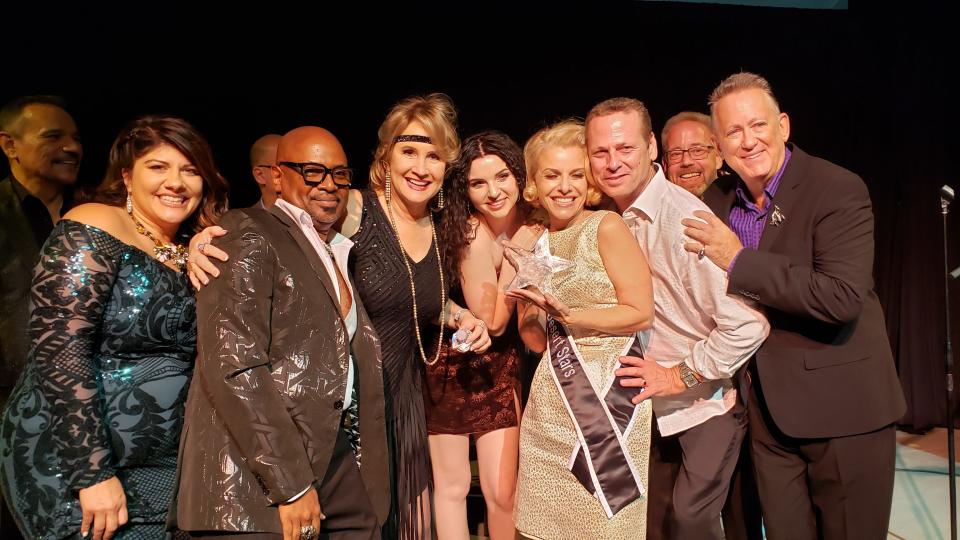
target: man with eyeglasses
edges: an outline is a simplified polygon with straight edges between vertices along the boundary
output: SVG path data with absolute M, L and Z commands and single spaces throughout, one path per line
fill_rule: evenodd
M 702 200 L 704 192 L 717 180 L 719 173 L 727 174 L 719 168 L 724 164 L 711 128 L 711 118 L 701 112 L 683 111 L 669 118 L 663 127 L 661 141 L 664 149 L 663 168 L 668 179 Z M 747 444 L 742 444 L 739 458 L 731 480 L 726 502 L 722 511 L 724 534 L 731 539 L 758 540 L 763 538 L 759 499 L 753 475 L 752 459 Z M 672 460 L 679 462 L 681 451 L 675 444 Z M 742 391 L 740 397 L 744 399 Z
M 713 136 L 709 117 L 701 112 L 683 111 L 671 117 L 664 126 L 661 139 L 664 150 L 663 166 L 668 179 L 691 193 L 700 199 L 708 187 L 716 180 L 723 161 L 718 151 L 716 141 Z
M 277 147 L 282 135 L 269 134 L 261 137 L 255 141 L 250 150 L 251 171 L 261 193 L 261 197 L 254 207 L 267 209 L 271 207 L 280 195 L 280 188 L 279 179 L 274 176 L 272 168 L 276 165 Z
M 300 127 L 281 137 L 272 173 L 283 188 L 274 207 L 232 210 L 220 222 L 230 233 L 215 240 L 205 251 L 228 255 L 220 276 L 197 292 L 198 361 L 186 409 L 176 525 L 195 539 L 250 534 L 252 538 L 323 538 L 378 539 L 390 504 L 382 371 L 378 339 L 350 279 L 346 263 L 353 243 L 331 228 L 344 213 L 353 175 L 339 141 L 328 131 L 318 127 Z

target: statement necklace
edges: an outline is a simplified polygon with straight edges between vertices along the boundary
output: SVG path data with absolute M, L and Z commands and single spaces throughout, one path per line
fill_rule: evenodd
M 145 236 L 154 242 L 154 254 L 157 260 L 163 263 L 170 261 L 174 262 L 177 266 L 180 272 L 185 272 L 189 253 L 187 247 L 183 244 L 177 244 L 173 243 L 165 244 L 158 239 L 141 223 L 130 212 L 130 216 L 135 225 L 136 231 L 140 234 Z

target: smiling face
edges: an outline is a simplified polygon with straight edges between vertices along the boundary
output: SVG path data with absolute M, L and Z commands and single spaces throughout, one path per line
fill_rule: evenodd
M 62 185 L 72 185 L 76 181 L 83 152 L 76 124 L 70 115 L 58 106 L 42 103 L 36 103 L 25 106 L 22 114 L 3 139 L 3 148 L 11 162 L 11 169 L 18 180 L 22 182 L 28 182 L 36 180 Z
M 635 111 L 620 111 L 605 115 L 592 117 L 586 126 L 586 143 L 593 177 L 599 188 L 623 210 L 637 198 L 653 174 L 652 162 L 657 158 L 656 141 L 652 133 L 646 138 L 643 134 L 643 123 L 639 114 Z
M 304 210 L 312 217 L 317 232 L 325 239 L 334 224 L 338 221 L 345 211 L 349 187 L 335 184 L 332 174 L 326 174 L 319 185 L 312 186 L 307 184 L 303 175 L 292 167 L 285 165 L 281 165 L 273 171 L 280 171 L 281 198 L 295 206 Z M 309 163 L 320 165 L 330 170 L 348 166 L 345 152 L 337 139 L 327 130 L 316 127 L 300 127 L 284 135 L 278 147 L 277 156 L 278 162 Z
M 540 153 L 533 176 L 537 191 L 538 202 L 549 216 L 551 230 L 560 230 L 565 228 L 581 214 L 586 202 L 588 187 L 586 157 L 581 147 L 546 146 Z
M 717 178 L 717 172 L 723 162 L 719 155 L 714 138 L 706 126 L 699 122 L 691 120 L 682 120 L 673 125 L 663 140 L 664 152 L 664 167 L 666 175 L 670 181 L 682 187 L 699 198 L 711 183 Z M 698 156 L 702 152 L 707 152 L 702 156 Z
M 123 180 L 133 204 L 133 214 L 135 218 L 159 231 L 176 231 L 179 227 L 199 206 L 203 191 L 203 180 L 197 167 L 186 158 L 179 150 L 167 144 L 160 144 L 135 160 L 131 169 L 123 171 Z
M 514 210 L 520 194 L 519 186 L 516 178 L 502 158 L 496 155 L 490 154 L 473 160 L 468 173 L 468 187 L 467 192 L 473 206 L 479 213 L 494 219 L 500 219 L 507 216 Z
M 748 185 L 765 186 L 774 177 L 784 161 L 786 142 L 789 136 L 790 127 L 788 115 L 779 111 L 772 99 L 760 89 L 752 88 L 727 94 L 713 105 L 713 119 L 714 129 L 723 157 L 729 165 Z
M 399 141 L 394 144 L 389 154 L 388 165 L 392 182 L 392 195 L 399 197 L 407 208 L 424 208 L 441 188 L 447 164 L 442 159 L 436 146 L 432 143 L 412 141 Z M 432 137 L 419 122 L 413 121 L 401 132 L 399 136 L 409 135 Z

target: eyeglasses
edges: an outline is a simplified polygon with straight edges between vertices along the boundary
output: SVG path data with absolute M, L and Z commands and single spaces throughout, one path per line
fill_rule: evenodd
M 705 146 L 700 145 L 696 146 L 693 146 L 686 150 L 676 149 L 666 152 L 668 162 L 673 164 L 680 163 L 683 159 L 684 153 L 689 153 L 690 157 L 697 160 L 705 158 L 714 147 L 715 146 L 709 145 Z
M 321 185 L 328 175 L 332 177 L 334 184 L 339 187 L 351 187 L 353 172 L 350 168 L 342 167 L 330 168 L 322 164 L 307 162 L 302 163 L 282 161 L 277 164 L 288 167 L 296 171 L 303 177 L 306 184 L 313 187 Z

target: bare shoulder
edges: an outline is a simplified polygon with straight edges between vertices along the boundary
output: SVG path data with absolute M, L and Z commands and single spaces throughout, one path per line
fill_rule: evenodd
M 362 216 L 362 210 L 363 206 L 362 193 L 356 189 L 349 189 L 347 199 L 346 210 L 338 225 L 339 230 L 341 234 L 349 238 L 355 235 L 359 229 Z
M 598 211 L 602 216 L 598 225 L 598 236 L 617 235 L 625 234 L 631 237 L 629 229 L 621 216 L 615 212 L 603 211 Z
M 129 227 L 130 219 L 123 208 L 99 203 L 84 203 L 73 208 L 62 218 L 98 228 L 118 238 L 123 237 Z

